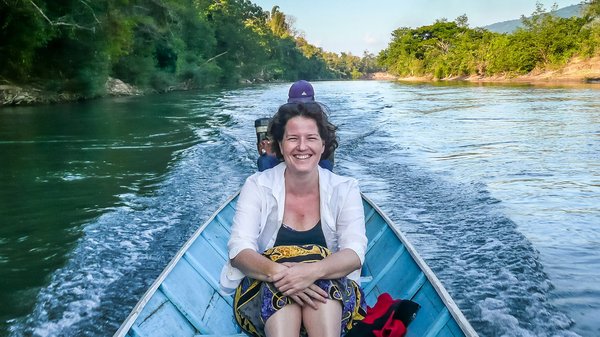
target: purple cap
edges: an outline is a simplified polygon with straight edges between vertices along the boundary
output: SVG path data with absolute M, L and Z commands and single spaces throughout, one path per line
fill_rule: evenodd
M 300 80 L 294 83 L 293 83 L 289 90 L 288 99 L 288 103 L 310 102 L 315 100 L 314 95 L 314 90 L 311 84 L 307 81 L 303 80 Z

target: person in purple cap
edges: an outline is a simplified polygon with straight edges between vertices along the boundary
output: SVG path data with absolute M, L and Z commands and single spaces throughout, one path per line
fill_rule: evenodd
M 288 103 L 298 103 L 313 102 L 315 101 L 314 94 L 314 90 L 312 85 L 308 81 L 300 80 L 294 83 L 293 83 L 289 90 L 288 97 Z
M 314 89 L 310 82 L 304 80 L 300 80 L 293 83 L 290 88 L 288 94 L 288 103 L 305 103 L 314 102 L 318 104 L 315 100 L 314 93 Z M 257 146 L 260 155 L 257 161 L 258 170 L 261 172 L 277 165 L 280 161 L 275 155 L 271 147 L 271 142 L 269 138 L 265 137 L 259 137 Z M 320 166 L 331 171 L 333 170 L 333 152 L 330 156 L 319 161 L 319 166 Z M 258 129 L 257 123 L 259 123 L 259 119 L 255 123 L 255 127 Z M 260 119 L 263 124 L 265 119 Z

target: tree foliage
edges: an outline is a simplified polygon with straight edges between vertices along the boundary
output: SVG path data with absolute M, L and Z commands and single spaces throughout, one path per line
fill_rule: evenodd
M 75 92 L 87 96 L 102 95 L 107 78 L 114 77 L 143 88 L 152 88 L 159 91 L 254 81 L 349 78 L 364 70 L 358 57 L 328 53 L 310 44 L 293 30 L 293 17 L 287 17 L 276 5 L 268 12 L 248 0 L 110 0 L 99 1 L 78 0 L 1 0 L 0 8 L 0 77 L 15 83 L 36 83 L 50 90 Z
M 392 41 L 377 57 L 379 64 L 395 75 L 404 76 L 430 76 L 436 78 L 448 78 L 460 76 L 470 76 L 515 75 L 527 73 L 535 69 L 546 69 L 562 65 L 575 56 L 588 57 L 599 53 L 600 42 L 600 0 L 589 0 L 585 4 L 583 17 L 561 18 L 556 16 L 551 12 L 547 12 L 539 2 L 535 11 L 530 17 L 522 17 L 523 27 L 510 34 L 495 33 L 479 28 L 468 28 L 468 19 L 466 15 L 462 15 L 452 22 L 442 19 L 431 25 L 414 28 L 405 27 L 396 29 L 392 34 Z

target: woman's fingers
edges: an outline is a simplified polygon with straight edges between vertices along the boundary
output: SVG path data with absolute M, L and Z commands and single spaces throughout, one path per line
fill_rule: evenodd
M 304 306 L 304 303 L 298 295 L 291 295 L 288 297 L 293 298 L 291 299 L 299 305 L 302 306 Z
M 314 277 L 314 267 L 307 263 L 296 263 L 289 265 L 286 264 L 289 268 L 273 276 L 273 284 L 282 292 L 290 292 L 285 295 L 289 295 L 303 290 L 307 288 L 317 280 Z
M 309 296 L 305 293 L 300 293 L 299 296 L 300 297 L 302 298 L 306 305 L 316 310 L 317 309 L 317 304 L 312 300 L 310 296 Z
M 314 299 L 320 302 L 326 303 L 328 296 L 327 292 L 322 289 L 315 284 L 312 284 L 305 292 L 311 296 Z
M 314 309 L 318 309 L 317 305 L 310 296 L 303 292 L 300 292 L 299 294 L 289 296 L 295 301 L 295 302 L 301 306 L 305 306 L 306 305 Z

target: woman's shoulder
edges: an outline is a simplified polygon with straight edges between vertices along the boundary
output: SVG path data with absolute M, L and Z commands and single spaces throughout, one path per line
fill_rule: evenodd
M 321 181 L 330 185 L 334 187 L 340 185 L 358 185 L 358 180 L 353 177 L 340 175 L 332 172 L 326 169 L 319 168 L 320 177 L 322 178 Z
M 283 179 L 283 173 L 285 169 L 285 163 L 280 163 L 274 167 L 265 170 L 261 172 L 256 172 L 248 177 L 245 182 L 251 182 L 261 186 L 273 186 L 278 182 Z

